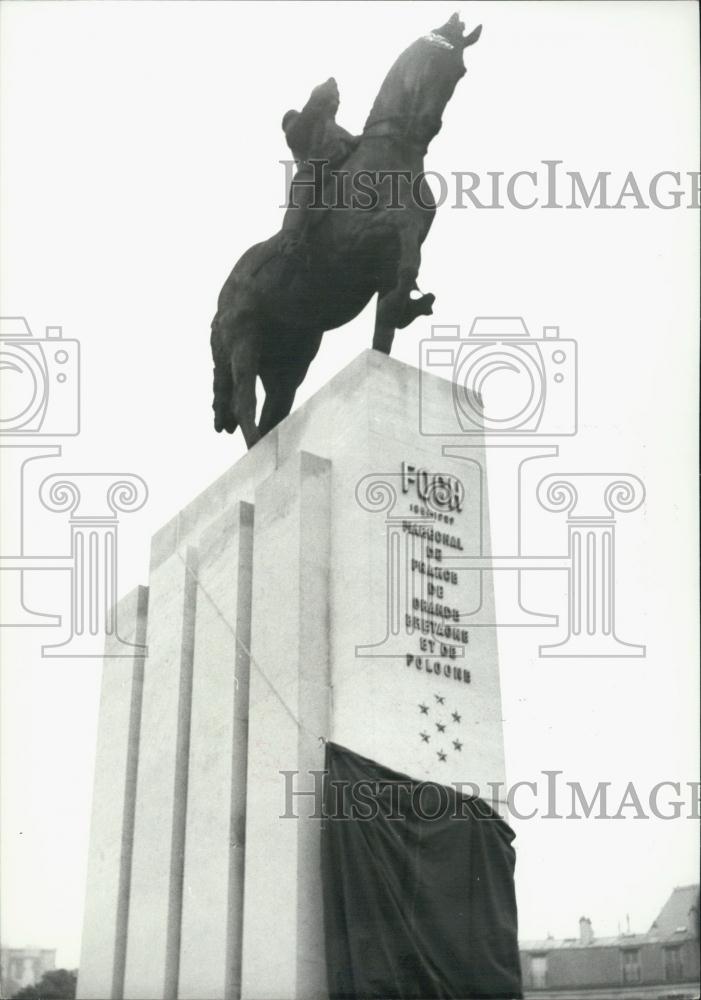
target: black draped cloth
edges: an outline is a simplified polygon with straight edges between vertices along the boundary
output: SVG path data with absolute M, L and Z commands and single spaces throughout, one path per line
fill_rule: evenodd
M 435 998 L 521 998 L 521 988 L 514 878 L 513 831 L 483 800 L 459 794 L 454 788 L 414 780 L 332 743 L 327 743 L 321 848 L 326 956 L 331 1000 L 427 1000 Z

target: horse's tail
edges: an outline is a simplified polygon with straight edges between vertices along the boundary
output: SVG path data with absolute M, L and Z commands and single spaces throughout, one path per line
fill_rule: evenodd
M 231 359 L 227 354 L 215 316 L 211 326 L 211 337 L 210 341 L 214 366 L 213 371 L 213 394 L 214 426 L 217 434 L 224 430 L 228 433 L 233 434 L 237 428 L 238 422 L 234 414 L 233 397 L 233 380 L 231 370 Z

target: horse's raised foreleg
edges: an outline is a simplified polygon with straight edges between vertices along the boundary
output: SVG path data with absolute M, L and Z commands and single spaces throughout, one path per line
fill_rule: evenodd
M 408 325 L 419 315 L 430 315 L 435 298 L 431 293 L 412 299 L 411 294 L 415 289 L 420 265 L 420 235 L 412 231 L 400 234 L 400 254 L 394 283 L 390 286 L 380 289 L 377 306 L 375 327 L 373 341 L 373 348 L 386 354 L 390 353 L 396 328 L 402 329 Z
M 397 324 L 398 328 L 402 329 L 407 326 L 420 315 L 431 315 L 433 311 L 433 305 L 435 301 L 435 296 L 431 292 L 426 294 L 421 294 L 416 298 L 409 298 L 405 303 L 404 309 L 400 320 Z

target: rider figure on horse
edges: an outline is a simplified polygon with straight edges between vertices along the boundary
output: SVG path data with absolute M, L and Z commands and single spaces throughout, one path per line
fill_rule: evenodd
M 340 165 L 358 145 L 360 138 L 352 135 L 335 121 L 340 99 L 337 83 L 333 77 L 313 89 L 302 111 L 288 110 L 281 121 L 288 146 L 299 166 L 290 188 L 289 206 L 284 217 L 281 235 L 284 254 L 301 252 L 307 256 L 309 247 L 308 242 L 313 226 L 323 217 L 323 211 L 310 207 L 321 193 L 326 166 L 331 169 Z M 325 161 L 325 165 L 310 163 L 311 159 Z M 316 168 L 322 166 L 321 179 L 316 176 Z

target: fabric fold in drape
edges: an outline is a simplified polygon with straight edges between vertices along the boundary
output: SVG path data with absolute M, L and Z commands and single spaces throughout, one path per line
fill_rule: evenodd
M 521 997 L 514 876 L 513 831 L 483 800 L 459 794 L 453 787 L 416 781 L 331 742 L 327 743 L 321 847 L 326 957 L 330 1000 L 422 1000 Z

